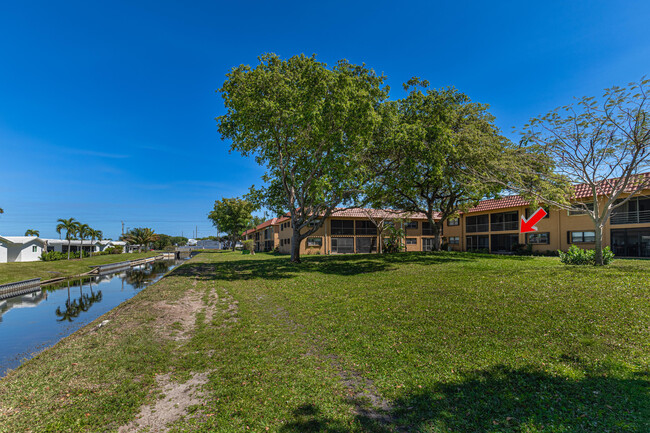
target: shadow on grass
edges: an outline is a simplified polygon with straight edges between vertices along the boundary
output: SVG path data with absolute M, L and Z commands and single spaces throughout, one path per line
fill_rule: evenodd
M 363 431 L 379 433 L 411 431 L 432 432 L 598 432 L 631 432 L 638 433 L 650 431 L 650 373 L 640 373 L 636 379 L 618 379 L 595 374 L 576 380 L 551 375 L 538 369 L 512 369 L 504 367 L 497 367 L 487 370 L 475 371 L 452 383 L 443 383 L 406 395 L 393 403 L 394 409 L 388 422 L 379 423 L 362 416 L 357 416 L 356 420 Z M 283 428 L 282 432 L 320 432 L 337 433 L 351 430 L 350 426 L 342 425 L 340 421 L 325 417 L 316 405 L 308 404 L 294 410 L 294 418 Z
M 395 269 L 395 265 L 411 263 L 426 265 L 438 265 L 447 263 L 473 261 L 484 257 L 481 255 L 458 253 L 399 253 L 391 254 L 338 255 L 330 256 L 307 256 L 302 258 L 302 263 L 296 264 L 289 261 L 289 256 L 268 256 L 263 258 L 232 260 L 213 263 L 188 263 L 174 270 L 171 275 L 193 277 L 205 280 L 226 280 L 230 281 L 239 280 L 264 279 L 276 280 L 295 277 L 299 273 L 311 272 L 346 276 L 363 274 L 384 271 Z

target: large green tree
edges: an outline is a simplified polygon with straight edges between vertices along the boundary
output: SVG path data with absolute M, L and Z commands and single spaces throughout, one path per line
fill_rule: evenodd
M 382 120 L 381 126 L 376 130 L 372 148 L 368 148 L 366 164 L 376 173 L 367 189 L 367 200 L 375 206 L 380 205 L 412 212 L 420 212 L 426 215 L 434 237 L 434 249 L 440 250 L 445 220 L 480 200 L 501 190 L 501 186 L 480 181 L 468 167 L 478 168 L 495 158 L 499 158 L 509 144 L 494 124 L 494 118 L 488 111 L 487 105 L 472 102 L 469 97 L 453 88 L 429 89 L 427 81 L 414 78 L 403 86 L 409 92 L 406 98 L 384 103 L 381 108 Z
M 606 89 L 600 101 L 593 97 L 583 97 L 573 104 L 555 109 L 543 116 L 533 118 L 524 128 L 521 145 L 511 151 L 509 157 L 496 161 L 492 169 L 481 173 L 484 180 L 501 182 L 503 186 L 564 210 L 581 212 L 589 216 L 593 223 L 595 235 L 595 265 L 603 265 L 602 247 L 604 226 L 615 212 L 622 212 L 621 219 L 632 215 L 625 214 L 626 203 L 644 190 L 650 187 L 650 95 L 648 87 L 650 80 L 643 80 L 624 87 L 615 87 Z M 575 184 L 582 184 L 582 193 L 577 198 Z
M 77 231 L 78 227 L 78 223 L 73 217 L 68 219 L 58 219 L 56 229 L 57 233 L 61 234 L 61 231 L 65 230 L 66 233 L 65 238 L 68 242 L 68 255 L 67 259 L 70 260 L 70 244 L 72 239 L 75 235 Z
M 291 255 L 292 262 L 300 262 L 300 242 L 319 228 L 336 207 L 351 205 L 365 181 L 360 155 L 371 139 L 373 130 L 380 119 L 376 111 L 388 90 L 382 87 L 384 79 L 363 65 L 353 65 L 343 59 L 331 68 L 314 57 L 296 56 L 284 60 L 273 54 L 261 56 L 256 67 L 241 65 L 232 69 L 221 89 L 227 112 L 216 119 L 222 138 L 232 140 L 231 149 L 239 151 L 245 156 L 254 155 L 258 163 L 265 168 L 264 186 L 251 193 L 258 203 L 280 215 L 289 212 L 293 231 Z
M 207 216 L 217 228 L 222 232 L 227 233 L 231 241 L 233 250 L 243 231 L 247 229 L 253 219 L 252 213 L 256 208 L 255 204 L 248 200 L 240 198 L 222 198 L 222 200 L 215 201 L 214 208 Z

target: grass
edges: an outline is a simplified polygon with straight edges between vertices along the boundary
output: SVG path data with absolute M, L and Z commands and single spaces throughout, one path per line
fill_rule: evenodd
M 77 275 L 89 271 L 90 267 L 100 265 L 148 257 L 158 254 L 158 253 L 147 252 L 143 253 L 134 253 L 96 256 L 80 259 L 63 260 L 46 262 L 40 261 L 34 262 L 0 263 L 0 284 L 15 282 L 39 277 L 44 280 L 61 277 Z
M 170 431 L 225 432 L 241 431 L 318 432 L 648 432 L 650 426 L 650 261 L 619 260 L 607 268 L 563 267 L 556 258 L 507 257 L 453 253 L 305 257 L 302 265 L 292 265 L 286 257 L 265 254 L 203 253 L 99 320 L 112 320 L 97 332 L 93 323 L 25 364 L 0 381 L 0 432 L 39 431 L 114 431 L 134 418 L 143 404 L 155 402 L 159 395 L 155 377 L 165 372 L 181 383 L 195 373 L 208 373 L 201 401 L 170 426 Z M 189 295 L 199 296 L 202 307 L 194 313 L 191 330 L 179 319 L 161 323 L 160 299 L 179 309 Z M 171 338 L 185 330 L 188 339 Z

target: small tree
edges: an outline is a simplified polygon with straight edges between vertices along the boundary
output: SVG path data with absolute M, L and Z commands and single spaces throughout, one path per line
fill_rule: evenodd
M 37 230 L 29 229 L 25 231 L 25 236 L 34 236 L 38 237 L 40 234 L 41 233 Z
M 143 246 L 145 249 L 149 247 L 149 245 L 157 240 L 157 236 L 153 230 L 149 228 L 134 228 L 129 231 L 124 237 L 127 242 L 132 245 L 139 245 L 139 251 L 141 252 Z
M 290 214 L 293 233 L 291 243 L 291 261 L 300 262 L 300 243 L 321 227 L 325 219 L 338 207 L 351 204 L 364 182 L 364 173 L 360 159 L 361 150 L 369 143 L 375 126 L 379 119 L 376 110 L 387 91 L 381 88 L 384 79 L 362 65 L 353 65 L 342 59 L 333 69 L 311 57 L 302 55 L 283 60 L 272 53 L 261 57 L 256 68 L 242 64 L 231 71 L 221 89 L 227 113 L 217 119 L 222 137 L 233 141 L 230 149 L 240 151 L 244 156 L 254 155 L 258 163 L 267 169 L 263 179 L 266 185 L 250 194 L 256 202 L 280 215 Z
M 212 221 L 214 225 L 219 227 L 219 230 L 228 234 L 232 243 L 232 249 L 234 252 L 236 244 L 240 237 L 242 232 L 246 230 L 253 219 L 252 213 L 256 207 L 251 201 L 240 198 L 223 198 L 215 202 L 213 211 L 208 214 L 208 218 Z
M 78 223 L 73 217 L 68 219 L 59 219 L 57 220 L 59 224 L 56 227 L 57 233 L 61 234 L 62 229 L 66 231 L 65 237 L 68 242 L 68 255 L 67 259 L 70 260 L 70 248 L 71 240 L 75 235 L 78 228 Z
M 622 206 L 636 194 L 650 187 L 650 128 L 648 84 L 650 80 L 643 80 L 638 83 L 631 83 L 626 87 L 614 87 L 606 90 L 600 104 L 594 97 L 583 97 L 574 104 L 555 109 L 544 116 L 532 119 L 525 128 L 521 147 L 513 150 L 509 158 L 496 162 L 493 169 L 482 174 L 483 178 L 490 181 L 497 181 L 511 190 L 534 197 L 538 200 L 565 210 L 584 212 L 593 222 L 595 234 L 595 265 L 603 265 L 602 245 L 603 229 L 614 210 Z M 573 184 L 582 184 L 579 190 Z
M 79 237 L 81 242 L 80 243 L 80 259 L 83 259 L 84 252 L 83 251 L 83 243 L 84 239 L 89 237 L 91 234 L 91 229 L 89 225 L 87 224 L 83 224 L 79 223 L 77 229 L 77 234 Z

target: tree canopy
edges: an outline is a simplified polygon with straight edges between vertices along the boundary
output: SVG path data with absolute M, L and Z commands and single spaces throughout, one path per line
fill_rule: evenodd
M 471 101 L 469 97 L 453 88 L 429 89 L 427 81 L 414 78 L 404 84 L 405 90 L 410 90 L 406 98 L 384 103 L 381 110 L 382 122 L 375 132 L 374 145 L 368 148 L 366 165 L 375 173 L 367 189 L 367 199 L 374 207 L 386 207 L 424 213 L 427 217 L 435 239 L 434 249 L 440 249 L 443 223 L 446 219 L 486 197 L 497 193 L 503 188 L 493 183 L 482 182 L 468 167 L 476 169 L 499 157 L 509 144 L 494 124 L 494 118 L 488 111 L 488 106 Z
M 284 60 L 274 54 L 267 54 L 259 58 L 259 64 L 253 68 L 245 64 L 233 68 L 220 90 L 227 110 L 226 114 L 217 118 L 221 138 L 233 140 L 231 149 L 241 152 L 245 156 L 254 155 L 258 163 L 265 168 L 264 186 L 253 190 L 251 196 L 260 204 L 280 215 L 290 213 L 293 231 L 292 261 L 299 261 L 299 246 L 301 241 L 320 227 L 323 221 L 336 207 L 352 203 L 361 190 L 365 175 L 360 155 L 371 139 L 374 129 L 380 118 L 376 110 L 387 94 L 387 88 L 382 88 L 384 77 L 376 75 L 371 69 L 342 60 L 331 68 L 312 57 L 301 55 Z

